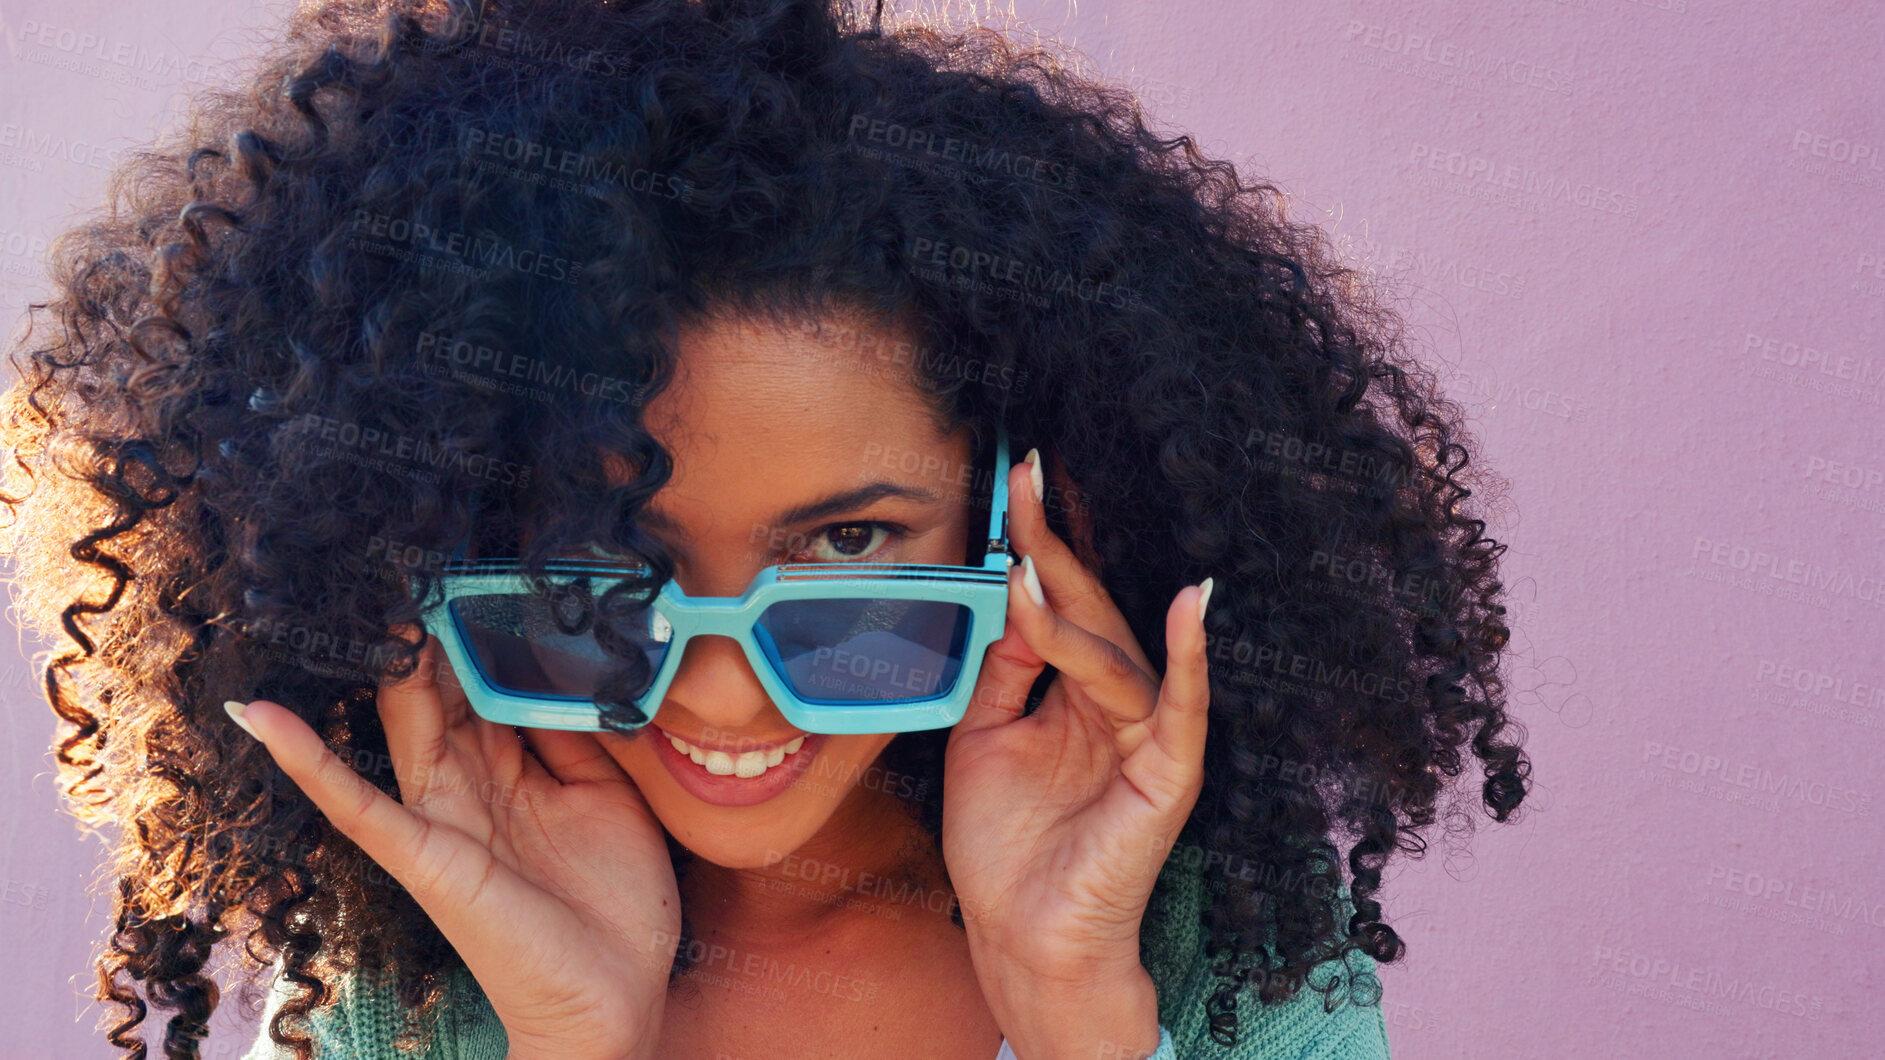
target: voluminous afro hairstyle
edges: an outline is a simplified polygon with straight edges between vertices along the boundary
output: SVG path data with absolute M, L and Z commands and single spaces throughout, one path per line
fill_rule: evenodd
M 803 322 L 843 311 L 921 336 L 919 351 L 846 349 L 897 366 L 985 448 L 1003 422 L 1018 453 L 1036 444 L 1077 488 L 1049 497 L 1056 532 L 1088 524 L 1087 556 L 1161 670 L 1164 613 L 1178 589 L 1212 575 L 1210 732 L 1204 790 L 1174 857 L 1201 854 L 1209 872 L 1213 1036 L 1234 1042 L 1239 995 L 1287 1001 L 1322 963 L 1403 954 L 1377 895 L 1389 855 L 1422 853 L 1426 825 L 1459 837 L 1480 811 L 1507 821 L 1525 797 L 1530 769 L 1503 704 L 1500 545 L 1466 502 L 1498 493 L 1474 466 L 1460 411 L 1404 349 L 1398 319 L 1277 191 L 1148 128 L 1132 92 L 1079 76 L 1060 58 L 982 27 L 900 26 L 819 0 L 635 0 L 582 2 L 348 0 L 304 7 L 245 87 L 204 94 L 183 127 L 115 171 L 108 206 L 54 245 L 52 296 L 31 308 L 1 419 L 21 621 L 60 647 L 44 656 L 64 796 L 84 823 L 115 826 L 116 925 L 98 965 L 98 996 L 123 1007 L 109 1040 L 138 1057 L 147 1001 L 170 1009 L 163 1055 L 194 1058 L 218 995 L 206 962 L 231 932 L 250 961 L 280 963 L 299 990 L 269 1030 L 306 1057 L 305 1017 L 352 967 L 392 968 L 417 1027 L 461 962 L 410 896 L 337 831 L 220 708 L 262 696 L 295 708 L 362 776 L 397 794 L 373 695 L 380 677 L 411 672 L 419 646 L 388 631 L 419 616 L 410 588 L 434 589 L 437 558 L 468 542 L 499 555 L 532 516 L 529 562 L 583 541 L 645 556 L 664 580 L 673 568 L 635 518 L 672 469 L 640 415 L 671 378 L 675 328 L 722 309 Z M 899 735 L 891 749 L 936 778 L 943 732 Z M 1369 1003 L 1371 975 L 1313 986 Z M 604 454 L 626 458 L 634 475 L 614 479 Z M 1473 768 L 1471 795 L 1447 783 Z

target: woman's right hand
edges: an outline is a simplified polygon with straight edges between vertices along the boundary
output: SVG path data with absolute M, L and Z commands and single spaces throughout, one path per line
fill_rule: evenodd
M 527 748 L 517 729 L 488 722 L 473 712 L 436 639 L 428 635 L 419 666 L 408 679 L 382 684 L 377 701 L 401 795 L 397 802 L 363 779 L 293 712 L 266 699 L 252 702 L 242 716 L 274 759 L 339 829 L 405 887 L 462 957 L 506 1028 L 512 1060 L 614 1060 L 654 1056 L 680 924 L 680 901 L 663 829 L 634 784 L 590 733 L 529 728 Z

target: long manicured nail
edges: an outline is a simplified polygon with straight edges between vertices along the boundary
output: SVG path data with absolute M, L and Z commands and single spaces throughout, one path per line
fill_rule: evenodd
M 1046 604 L 1043 591 L 1030 555 L 1025 557 L 1022 564 L 1023 570 L 1023 584 L 1030 598 L 1037 607 L 1045 608 Z
M 247 708 L 247 704 L 234 700 L 226 700 L 224 705 L 226 711 L 239 727 L 253 737 L 259 740 L 259 737 L 248 721 L 242 715 Z
M 1202 623 L 1208 601 L 1214 586 L 1214 577 L 1207 577 L 1200 585 L 1201 592 L 1199 597 L 1198 606 L 1199 619 Z
M 1038 504 L 1044 497 L 1044 480 L 1039 457 L 1038 448 L 1031 448 L 1024 459 L 1030 468 L 1029 472 L 1035 498 Z

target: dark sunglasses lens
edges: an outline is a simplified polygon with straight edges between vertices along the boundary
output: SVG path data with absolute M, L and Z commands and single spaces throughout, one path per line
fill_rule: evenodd
M 464 642 L 487 682 L 501 691 L 515 695 L 592 699 L 600 681 L 623 662 L 609 655 L 596 640 L 592 619 L 565 597 L 560 606 L 541 594 L 514 593 L 463 596 L 452 599 L 450 609 Z M 651 608 L 636 617 L 634 628 L 625 632 L 626 639 L 645 654 L 649 681 L 659 669 L 669 647 L 665 621 Z M 636 696 L 648 690 L 645 683 Z
M 755 634 L 776 672 L 798 696 L 810 702 L 844 705 L 877 704 L 913 701 L 947 695 L 961 672 L 973 611 L 960 604 L 922 600 L 861 598 L 780 602 L 765 609 L 756 625 Z

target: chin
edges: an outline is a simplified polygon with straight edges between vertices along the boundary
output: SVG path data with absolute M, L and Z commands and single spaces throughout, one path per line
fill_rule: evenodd
M 728 870 L 757 870 L 776 864 L 802 846 L 817 831 L 816 827 L 786 832 L 772 828 L 730 831 L 707 824 L 691 839 L 676 833 L 676 839 L 702 860 Z
M 707 805 L 678 790 L 663 790 L 661 799 L 650 798 L 650 805 L 668 833 L 699 857 L 728 869 L 762 868 L 795 851 L 817 833 L 834 809 L 820 800 L 791 800 L 798 805 L 785 805 L 785 796 L 768 805 L 732 808 Z

